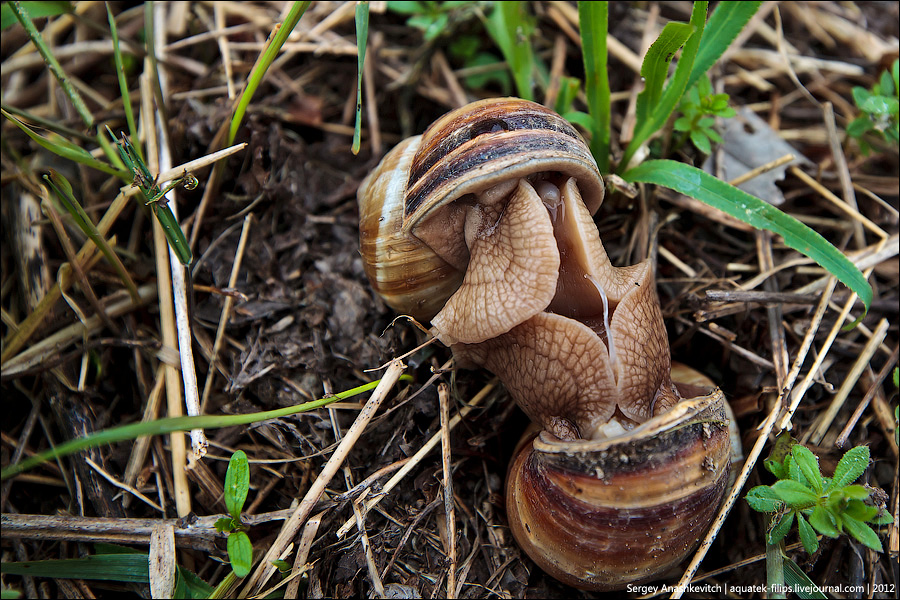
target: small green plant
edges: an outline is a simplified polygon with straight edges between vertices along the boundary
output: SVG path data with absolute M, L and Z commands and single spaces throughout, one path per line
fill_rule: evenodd
M 818 550 L 817 532 L 827 537 L 838 538 L 844 532 L 869 548 L 882 553 L 881 541 L 869 524 L 882 525 L 892 523 L 893 519 L 880 505 L 876 507 L 872 488 L 854 483 L 869 465 L 869 449 L 865 446 L 854 447 L 841 458 L 831 479 L 821 474 L 817 458 L 809 449 L 790 439 L 787 443 L 777 444 L 772 456 L 764 462 L 765 466 L 779 480 L 771 486 L 760 485 L 752 488 L 745 498 L 753 510 L 774 514 L 767 536 L 767 544 L 777 544 L 783 540 L 796 520 L 800 540 L 809 555 Z
M 422 31 L 426 42 L 432 41 L 448 30 L 452 20 L 456 19 L 461 14 L 470 12 L 476 3 L 471 0 L 455 0 L 440 2 L 428 0 L 416 1 L 408 1 L 390 0 L 387 4 L 388 10 L 401 14 L 409 15 L 406 24 L 411 27 Z
M 856 85 L 851 91 L 855 102 L 862 114 L 847 125 L 847 134 L 857 140 L 863 153 L 868 155 L 872 148 L 864 139 L 865 134 L 874 134 L 895 145 L 900 143 L 900 87 L 900 60 L 895 60 L 890 71 L 885 70 L 877 83 L 869 90 Z
M 224 488 L 224 499 L 230 517 L 224 517 L 216 521 L 215 527 L 219 532 L 228 533 L 227 544 L 227 550 L 235 576 L 244 577 L 249 574 L 252 563 L 253 548 L 245 527 L 241 521 L 241 512 L 249 490 L 249 462 L 245 453 L 239 450 L 232 455 L 227 471 Z
M 729 98 L 728 94 L 714 94 L 711 82 L 705 73 L 682 99 L 677 109 L 683 115 L 677 119 L 673 126 L 675 131 L 681 132 L 680 138 L 676 143 L 675 147 L 681 147 L 688 137 L 696 148 L 707 155 L 711 153 L 711 142 L 722 143 L 722 138 L 713 127 L 716 117 L 729 118 L 735 116 L 736 112 L 732 107 L 728 106 Z

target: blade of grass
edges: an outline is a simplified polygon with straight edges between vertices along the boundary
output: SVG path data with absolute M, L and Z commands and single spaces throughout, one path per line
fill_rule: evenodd
M 519 1 L 496 2 L 492 12 L 485 22 L 485 27 L 500 49 L 513 74 L 519 96 L 527 100 L 533 100 L 533 82 L 534 60 L 531 44 L 531 39 L 534 29 L 534 22 L 527 10 L 527 3 Z
M 79 579 L 145 583 L 149 582 L 149 566 L 148 553 L 138 554 L 109 554 L 88 556 L 84 558 L 4 563 L 0 564 L 0 572 L 7 574 L 46 577 L 56 579 Z
M 55 76 L 64 92 L 70 100 L 87 128 L 93 127 L 94 119 L 81 96 L 69 80 L 61 66 L 32 22 L 29 16 L 18 0 L 13 0 L 8 4 L 47 65 L 51 72 Z
M 368 32 L 369 12 L 369 1 L 362 1 L 357 3 L 356 8 L 355 19 L 357 38 L 358 62 L 356 117 L 353 140 L 351 150 L 354 155 L 358 155 L 360 148 L 362 99 L 363 70 L 364 66 Z
M 762 2 L 756 0 L 739 2 L 720 2 L 715 8 L 704 29 L 692 70 L 685 89 L 691 89 L 698 79 L 712 67 L 758 10 Z
M 42 147 L 66 159 L 123 179 L 127 181 L 127 173 L 119 170 L 95 158 L 83 148 L 72 143 L 61 136 L 51 132 L 49 136 L 42 136 L 21 120 L 2 109 L 2 115 L 15 124 L 33 140 Z
M 620 174 L 628 167 L 631 159 L 640 147 L 656 132 L 661 129 L 680 101 L 685 91 L 705 26 L 708 2 L 694 1 L 690 24 L 694 32 L 687 38 L 673 76 L 656 102 L 649 102 L 641 109 L 641 98 L 650 88 L 650 99 L 656 94 L 649 81 L 644 91 L 639 95 L 637 117 L 634 135 L 627 147 L 618 168 Z M 670 42 L 663 43 L 667 52 L 654 55 L 649 50 L 642 66 L 641 73 L 645 78 L 649 75 L 655 76 L 659 71 L 659 60 L 667 63 L 664 67 L 667 72 L 667 64 L 671 59 L 669 51 L 673 52 Z M 673 25 L 681 25 L 671 29 L 672 35 L 683 35 L 685 24 L 669 24 L 664 28 L 663 33 Z M 651 47 L 651 51 L 663 38 L 663 34 Z M 654 61 L 657 65 L 647 65 L 648 60 Z
M 262 81 L 269 67 L 292 31 L 310 4 L 311 0 L 294 2 L 284 22 L 275 26 L 274 35 L 270 34 L 269 41 L 255 64 L 242 94 L 235 109 L 230 126 L 227 145 L 233 144 L 235 137 L 251 100 L 256 90 Z
M 670 160 L 651 160 L 629 170 L 622 176 L 631 183 L 641 182 L 660 185 L 697 199 L 757 228 L 767 230 L 781 236 L 787 245 L 812 259 L 836 277 L 859 296 L 867 311 L 873 299 L 872 288 L 857 267 L 842 253 L 819 234 L 802 223 L 771 205 L 693 166 Z
M 146 435 L 159 435 L 194 429 L 209 429 L 248 424 L 292 415 L 323 407 L 335 402 L 355 396 L 375 388 L 381 380 L 377 380 L 324 398 L 289 407 L 267 411 L 235 415 L 208 415 L 192 417 L 173 417 L 121 426 L 101 431 L 89 436 L 69 441 L 49 450 L 38 453 L 19 463 L 7 467 L 0 472 L 0 481 L 10 477 L 28 470 L 43 462 L 69 455 L 76 452 L 110 443 L 132 439 Z M 408 375 L 401 375 L 400 380 L 411 381 L 412 377 Z
M 114 57 L 120 92 L 129 132 L 132 138 L 137 139 L 138 133 L 125 75 L 125 71 L 117 28 L 115 19 L 107 2 L 106 6 L 108 18 L 113 45 Z
M 582 43 L 585 72 L 585 84 L 589 113 L 592 121 L 590 147 L 592 154 L 597 162 L 600 172 L 604 174 L 609 171 L 610 123 L 610 89 L 607 69 L 608 55 L 607 45 L 608 25 L 608 2 L 592 2 L 580 1 L 578 5 L 579 24 Z
M 140 298 L 137 287 L 127 270 L 106 240 L 99 232 L 75 196 L 71 185 L 66 178 L 52 168 L 48 177 L 46 174 L 44 178 L 52 188 L 64 208 L 87 237 L 93 241 L 104 255 L 109 263 L 113 266 L 134 301 L 138 302 Z

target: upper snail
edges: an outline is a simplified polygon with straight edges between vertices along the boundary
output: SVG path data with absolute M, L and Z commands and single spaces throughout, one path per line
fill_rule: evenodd
M 584 141 L 564 119 L 540 105 L 512 98 L 479 101 L 445 115 L 419 136 L 407 139 L 390 152 L 360 187 L 360 239 L 366 271 L 376 291 L 397 311 L 431 321 L 435 335 L 450 347 L 459 366 L 485 367 L 499 376 L 515 400 L 543 432 L 524 446 L 511 471 L 507 491 L 507 511 L 516 540 L 543 569 L 578 588 L 609 589 L 653 578 L 681 560 L 696 543 L 724 495 L 729 462 L 729 444 L 722 392 L 673 382 L 668 342 L 649 261 L 620 269 L 611 264 L 592 219 L 604 196 L 604 183 Z

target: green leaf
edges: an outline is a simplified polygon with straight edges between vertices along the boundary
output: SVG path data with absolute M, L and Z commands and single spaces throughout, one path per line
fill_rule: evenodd
M 865 504 L 862 500 L 854 499 L 849 501 L 843 514 L 859 521 L 866 522 L 875 518 L 878 513 L 878 508 L 874 506 Z
M 856 446 L 845 453 L 836 466 L 832 481 L 829 489 L 841 488 L 852 483 L 861 476 L 868 466 L 870 457 L 870 452 L 868 446 Z
M 362 96 L 363 77 L 365 56 L 367 44 L 369 13 L 369 1 L 362 1 L 356 3 L 355 14 L 355 18 L 357 45 L 358 60 L 356 118 L 353 138 L 351 147 L 351 151 L 354 155 L 358 154 L 361 144 Z
M 874 125 L 868 117 L 864 116 L 859 116 L 847 125 L 846 130 L 847 134 L 854 138 L 858 138 L 865 134 L 865 133 L 874 129 Z
M 861 543 L 866 546 L 878 552 L 883 552 L 882 543 L 873 529 L 864 523 L 845 514 L 843 517 L 843 526 L 844 530 Z
M 821 494 L 824 488 L 824 482 L 820 470 L 817 457 L 807 448 L 801 444 L 793 445 L 792 452 L 792 456 L 806 479 L 812 486 L 816 493 Z
M 857 267 L 844 255 L 820 235 L 805 225 L 771 205 L 692 166 L 669 160 L 655 160 L 645 162 L 625 173 L 623 177 L 630 182 L 652 183 L 664 186 L 707 203 L 752 226 L 770 231 L 782 237 L 787 245 L 809 257 L 830 272 L 857 294 L 864 304 L 866 311 L 871 304 L 873 295 L 872 289 Z
M 226 533 L 231 531 L 235 529 L 235 522 L 233 518 L 229 517 L 222 517 L 217 519 L 214 526 L 217 531 L 221 533 Z
M 711 153 L 711 146 L 710 141 L 706 135 L 700 130 L 695 129 L 690 132 L 690 138 L 695 147 L 703 153 L 707 155 Z
M 692 128 L 692 119 L 686 116 L 682 116 L 675 121 L 672 128 L 676 131 L 690 131 Z
M 529 10 L 529 3 L 518 1 L 496 3 L 485 24 L 486 29 L 500 49 L 512 72 L 518 95 L 527 100 L 533 100 L 533 83 L 534 60 L 531 40 L 535 27 L 535 21 Z
M 772 489 L 768 486 L 760 485 L 753 488 L 748 492 L 745 498 L 749 505 L 755 510 L 759 512 L 775 512 L 784 508 L 784 503 Z
M 789 531 L 794 519 L 795 511 L 789 511 L 779 517 L 777 521 L 772 526 L 767 537 L 767 544 L 776 544 L 782 540 L 783 540 Z
M 801 600 L 827 600 L 827 596 L 820 589 L 793 560 L 784 559 L 784 581 Z
M 310 4 L 311 0 L 293 2 L 290 10 L 283 23 L 276 24 L 267 44 L 255 63 L 231 120 L 228 138 L 228 145 L 232 145 L 250 102 L 269 68 L 292 31 Z
M 608 52 L 607 48 L 608 26 L 608 2 L 578 2 L 579 25 L 585 74 L 585 89 L 589 110 L 592 120 L 590 148 L 601 173 L 607 173 L 609 169 L 610 123 L 610 89 L 608 73 Z
M 847 485 L 840 489 L 840 490 L 847 498 L 859 500 L 864 500 L 868 498 L 870 494 L 870 489 L 860 485 Z
M 249 471 L 249 462 L 247 456 L 242 450 L 238 450 L 231 457 L 226 475 L 224 487 L 224 499 L 229 513 L 235 521 L 240 522 L 240 514 L 248 494 L 250 480 Z
M 38 19 L 72 12 L 72 7 L 70 2 L 62 1 L 36 1 L 32 2 L 27 2 L 22 5 L 25 11 L 30 19 Z M 17 22 L 16 18 L 8 4 L 5 1 L 0 8 L 0 29 L 4 30 L 11 26 Z
M 705 26 L 687 84 L 688 88 L 692 87 L 699 78 L 709 70 L 727 49 L 744 27 L 758 10 L 762 2 L 758 1 L 747 1 L 743 2 L 721 2 L 717 5 Z
M 808 554 L 814 554 L 818 549 L 818 543 L 816 533 L 801 513 L 797 515 L 797 520 L 799 536 L 804 547 Z
M 86 166 L 124 179 L 126 174 L 95 158 L 86 150 L 51 132 L 46 136 L 40 135 L 24 122 L 5 110 L 2 110 L 2 114 L 16 125 L 34 141 L 40 146 L 61 157 Z
M 836 538 L 841 534 L 833 514 L 821 505 L 816 505 L 809 516 L 809 523 L 820 533 L 831 538 Z
M 792 480 L 780 480 L 771 486 L 776 495 L 786 503 L 789 507 L 801 508 L 815 504 L 817 497 L 815 493 L 803 484 Z
M 647 123 L 653 110 L 658 106 L 671 62 L 676 53 L 694 32 L 694 27 L 685 23 L 670 22 L 665 26 L 657 39 L 649 48 L 642 63 L 641 75 L 644 80 L 644 90 L 638 95 L 636 109 L 636 118 L 639 123 Z
M 252 566 L 252 558 L 253 550 L 251 542 L 246 533 L 242 531 L 238 531 L 229 535 L 227 541 L 227 550 L 234 574 L 238 577 L 244 577 L 249 573 Z
M 204 415 L 192 417 L 172 417 L 120 426 L 100 431 L 88 436 L 68 441 L 33 455 L 20 462 L 4 467 L 0 473 L 0 480 L 5 480 L 13 476 L 26 471 L 46 461 L 64 457 L 83 450 L 121 441 L 132 440 L 145 435 L 161 435 L 198 429 L 211 429 L 249 424 L 279 418 L 312 410 L 370 391 L 379 385 L 380 379 L 319 399 L 301 404 L 267 411 L 230 415 Z M 400 375 L 400 381 L 407 382 L 413 380 L 409 374 Z
M 86 236 L 91 239 L 117 273 L 120 279 L 129 291 L 132 298 L 135 302 L 139 302 L 140 296 L 137 287 L 126 268 L 107 241 L 100 233 L 75 196 L 72 186 L 64 176 L 51 168 L 44 178 L 54 192 L 63 207 Z
M 886 525 L 890 524 L 894 522 L 893 518 L 887 510 L 881 510 L 880 513 L 870 520 L 870 522 L 876 525 Z
M 190 570 L 181 567 L 176 565 L 178 579 L 176 585 L 176 594 L 181 594 L 174 597 L 178 598 L 209 598 L 214 588 Z
M 149 555 L 145 553 L 138 554 L 118 554 L 89 556 L 84 558 L 0 563 L 0 572 L 7 574 L 47 577 L 57 579 L 79 579 L 147 583 L 149 579 Z
M 872 95 L 863 102 L 858 108 L 872 115 L 888 115 L 897 113 L 900 106 L 900 102 L 896 99 L 880 95 Z

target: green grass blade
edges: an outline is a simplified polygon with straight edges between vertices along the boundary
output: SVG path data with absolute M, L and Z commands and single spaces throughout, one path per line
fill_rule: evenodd
M 53 75 L 55 76 L 64 92 L 70 100 L 84 123 L 89 128 L 93 125 L 94 119 L 79 93 L 72 84 L 55 57 L 32 22 L 28 14 L 18 0 L 7 3 L 25 30 L 29 38 L 35 46 Z
M 636 108 L 636 118 L 638 123 L 645 126 L 650 124 L 651 116 L 659 104 L 668 72 L 669 66 L 675 54 L 695 31 L 690 24 L 671 22 L 665 26 L 657 39 L 649 48 L 642 63 L 641 74 L 644 81 L 644 88 L 638 96 Z
M 592 2 L 580 1 L 578 5 L 579 23 L 585 72 L 585 87 L 589 112 L 592 119 L 590 147 L 592 154 L 597 162 L 600 172 L 604 174 L 609 172 L 610 124 L 610 89 L 607 69 L 608 65 L 607 37 L 608 33 L 608 2 Z
M 687 38 L 673 76 L 657 100 L 641 106 L 641 95 L 647 93 L 647 88 L 651 88 L 649 83 L 638 99 L 637 117 L 634 135 L 627 147 L 618 168 L 620 173 L 627 168 L 637 150 L 656 132 L 662 128 L 679 103 L 687 88 L 686 85 L 691 72 L 704 29 L 707 11 L 708 2 L 694 1 L 690 24 L 693 33 Z M 656 61 L 662 60 L 667 63 L 672 59 L 668 51 L 673 53 L 678 48 L 672 49 L 667 41 L 664 45 L 666 52 L 652 58 Z M 676 24 L 682 27 L 671 29 L 673 34 L 680 35 L 683 31 L 684 24 Z M 644 75 L 646 62 L 652 57 L 649 50 L 642 66 L 642 75 Z M 648 74 L 655 76 L 659 68 L 658 65 L 648 70 Z M 655 95 L 655 89 L 650 89 L 650 99 Z M 662 33 L 654 46 L 663 38 Z M 668 24 L 663 31 L 670 28 Z
M 788 558 L 784 558 L 784 581 L 786 585 L 791 587 L 792 591 L 803 600 L 827 600 L 827 597 L 819 588 L 794 561 Z
M 277 30 L 274 34 L 258 59 L 249 77 L 245 88 L 239 100 L 231 121 L 227 145 L 232 145 L 250 102 L 255 92 L 261 83 L 269 67 L 276 57 L 281 48 L 296 25 L 311 3 L 311 0 L 294 2 L 284 22 L 276 26 Z
M 722 55 L 744 27 L 757 11 L 762 3 L 761 1 L 744 1 L 740 2 L 721 2 L 716 6 L 705 27 L 694 64 L 685 89 L 690 89 L 702 75 L 708 71 Z
M 19 473 L 26 471 L 43 462 L 66 456 L 76 452 L 110 443 L 128 440 L 147 435 L 159 435 L 194 429 L 212 429 L 238 425 L 245 425 L 256 422 L 283 417 L 320 408 L 337 401 L 349 398 L 374 389 L 381 380 L 377 380 L 328 397 L 294 406 L 262 412 L 234 415 L 207 415 L 191 417 L 172 417 L 147 422 L 135 423 L 105 430 L 86 437 L 68 441 L 52 449 L 41 452 L 0 471 L 0 480 L 4 480 Z M 411 381 L 412 377 L 408 375 L 401 375 L 400 380 Z
M 116 71 L 127 124 L 131 137 L 137 139 L 138 132 L 128 89 L 124 66 L 116 22 L 108 3 L 106 5 L 109 25 L 113 46 Z
M 44 178 L 52 188 L 64 208 L 87 237 L 92 240 L 116 271 L 134 301 L 139 303 L 140 297 L 137 287 L 124 265 L 105 239 L 99 232 L 94 224 L 74 195 L 72 187 L 66 178 L 53 169 L 49 169 L 49 176 L 45 175 Z
M 189 265 L 192 261 L 192 253 L 188 242 L 173 212 L 168 206 L 164 197 L 157 197 L 149 201 L 151 210 L 163 229 L 163 232 L 169 244 L 176 256 L 183 265 Z
M 352 145 L 351 150 L 354 155 L 359 153 L 361 140 L 362 98 L 363 73 L 368 34 L 369 12 L 369 1 L 357 2 L 355 16 L 356 31 L 357 37 L 358 59 L 357 97 L 356 114 L 356 120 Z
M 49 17 L 72 12 L 72 6 L 70 2 L 62 1 L 35 1 L 28 2 L 22 7 L 30 19 L 35 19 Z M 17 18 L 10 7 L 8 2 L 4 2 L 0 8 L 0 29 L 4 30 L 11 26 L 17 22 Z
M 534 58 L 531 45 L 531 38 L 535 27 L 534 20 L 528 11 L 528 3 L 519 1 L 496 2 L 492 12 L 485 23 L 486 29 L 500 49 L 512 72 L 518 95 L 527 100 L 534 100 L 533 86 Z
M 89 556 L 84 558 L 0 563 L 0 573 L 42 577 L 57 579 L 79 579 L 145 583 L 149 582 L 149 556 L 145 553 L 138 554 L 114 554 Z
M 49 151 L 61 157 L 86 166 L 127 180 L 127 174 L 95 158 L 85 149 L 52 132 L 47 136 L 43 136 L 35 131 L 28 125 L 7 111 L 2 110 L 2 115 L 14 123 L 35 142 Z
M 704 202 L 754 227 L 767 230 L 781 236 L 787 245 L 809 257 L 828 271 L 858 295 L 867 311 L 872 302 L 873 292 L 868 282 L 856 266 L 842 253 L 820 235 L 799 221 L 760 199 L 755 197 L 692 166 L 669 160 L 653 160 L 644 163 L 626 172 L 623 177 L 631 183 L 643 182 L 664 186 Z

